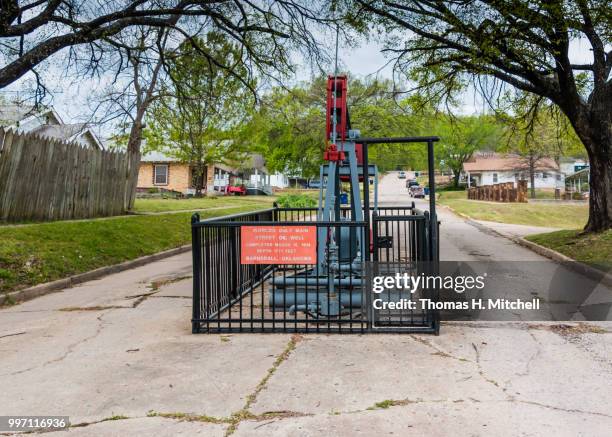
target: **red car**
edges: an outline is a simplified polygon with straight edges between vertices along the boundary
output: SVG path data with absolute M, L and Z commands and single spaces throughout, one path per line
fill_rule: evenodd
M 246 186 L 242 185 L 237 185 L 239 186 L 226 186 L 226 195 L 246 195 L 247 191 Z

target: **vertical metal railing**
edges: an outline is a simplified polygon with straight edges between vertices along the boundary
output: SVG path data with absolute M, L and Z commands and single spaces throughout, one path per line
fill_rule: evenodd
M 343 221 L 331 222 L 317 222 L 317 208 L 276 208 L 201 221 L 196 213 L 192 218 L 193 267 L 193 299 L 192 332 L 348 332 L 367 332 L 369 326 L 363 257 L 359 263 L 355 261 L 360 250 L 357 235 L 365 235 L 366 222 Z M 241 226 L 293 226 L 308 225 L 323 228 L 327 236 L 344 234 L 342 253 L 343 259 L 332 259 L 332 253 L 326 246 L 324 272 L 312 265 L 241 264 Z M 372 245 L 366 243 L 367 250 L 371 249 L 373 260 L 412 263 L 428 260 L 430 256 L 428 213 L 419 211 L 412 205 L 404 207 L 383 207 L 372 213 Z M 414 325 L 421 328 L 423 323 L 412 316 L 401 315 L 387 330 L 393 333 L 398 327 Z M 350 209 L 344 208 L 341 212 L 342 217 L 350 218 Z

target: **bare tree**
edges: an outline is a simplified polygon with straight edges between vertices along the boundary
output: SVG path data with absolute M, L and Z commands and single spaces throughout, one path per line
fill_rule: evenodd
M 145 116 L 152 103 L 161 96 L 159 91 L 163 70 L 164 56 L 171 29 L 165 28 L 154 28 L 138 27 L 121 33 L 122 38 L 106 38 L 100 43 L 107 45 L 114 55 L 113 59 L 116 63 L 116 73 L 110 86 L 99 95 L 93 94 L 94 105 L 93 116 L 100 123 L 113 123 L 124 132 L 113 138 L 114 142 L 126 148 L 129 164 L 126 176 L 128 180 L 128 189 L 125 194 L 125 210 L 131 210 L 134 204 L 139 165 L 141 157 L 141 147 L 145 125 Z
M 124 29 L 134 26 L 161 28 L 172 27 L 190 37 L 188 26 L 194 23 L 225 34 L 239 44 L 254 64 L 272 65 L 290 67 L 288 51 L 298 45 L 316 58 L 319 51 L 313 33 L 313 23 L 322 23 L 326 21 L 318 11 L 297 0 L 107 0 L 101 3 L 85 0 L 0 0 L 0 90 L 30 72 L 36 72 L 35 68 L 52 56 L 63 50 L 86 44 L 93 54 L 103 49 L 97 42 L 119 35 Z M 97 63 L 98 57 L 92 55 L 92 64 Z
M 359 26 L 372 21 L 380 24 L 388 35 L 408 35 L 403 43 L 395 39 L 387 50 L 397 58 L 396 66 L 417 82 L 418 89 L 437 99 L 451 98 L 464 89 L 468 80 L 480 87 L 492 105 L 513 93 L 520 100 L 526 93 L 535 96 L 529 116 L 535 114 L 540 106 L 552 101 L 565 114 L 588 153 L 591 174 L 589 216 L 585 231 L 601 231 L 612 227 L 612 48 L 612 17 L 609 0 L 534 1 L 520 0 L 505 1 L 487 0 L 356 0 L 349 1 L 347 10 L 351 20 Z M 593 62 L 573 63 L 570 54 L 570 43 L 581 39 L 590 45 Z M 490 77 L 494 82 L 483 82 Z
M 46 87 L 37 69 L 42 67 L 47 59 L 65 49 L 68 55 L 65 70 L 75 69 L 80 77 L 103 74 L 114 68 L 116 87 L 98 106 L 113 107 L 107 119 L 124 117 L 129 130 L 127 148 L 130 165 L 128 177 L 131 189 L 126 195 L 126 209 L 133 206 L 138 173 L 142 133 L 146 111 L 155 98 L 160 76 L 164 74 L 164 52 L 170 30 L 176 37 L 173 45 L 178 46 L 183 40 L 192 43 L 200 56 L 204 57 L 211 67 L 225 70 L 248 86 L 253 83 L 253 76 L 272 77 L 292 70 L 291 52 L 298 49 L 309 59 L 318 62 L 326 57 L 313 34 L 316 24 L 329 24 L 317 8 L 325 8 L 324 3 L 305 6 L 303 2 L 295 0 L 108 0 L 101 2 L 82 0 L 17 1 L 0 0 L 0 90 L 28 73 L 34 74 L 37 86 L 36 104 L 45 97 Z M 231 64 L 208 48 L 198 44 L 196 36 L 211 31 L 218 32 L 240 48 L 240 62 Z

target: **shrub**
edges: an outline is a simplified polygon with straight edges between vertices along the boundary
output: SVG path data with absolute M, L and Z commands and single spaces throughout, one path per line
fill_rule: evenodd
M 317 200 L 305 194 L 287 194 L 280 196 L 277 200 L 277 202 L 280 207 L 291 208 L 312 207 L 317 205 Z
M 436 191 L 438 192 L 451 191 L 466 191 L 467 187 L 466 185 L 461 184 L 457 187 L 455 187 L 451 184 L 452 185 L 445 185 L 437 187 L 436 186 Z

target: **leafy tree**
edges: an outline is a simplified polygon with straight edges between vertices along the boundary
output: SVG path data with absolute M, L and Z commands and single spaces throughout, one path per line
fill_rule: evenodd
M 184 43 L 174 53 L 168 54 L 168 72 L 171 82 L 168 89 L 163 90 L 163 94 L 171 96 L 157 100 L 154 104 L 149 127 L 146 134 L 148 146 L 177 158 L 191 167 L 194 186 L 199 197 L 205 189 L 207 176 L 206 169 L 209 164 L 240 160 L 242 152 L 232 140 L 236 131 L 247 115 L 249 107 L 253 106 L 253 95 L 250 90 L 255 84 L 245 84 L 243 79 L 247 75 L 236 66 L 233 74 L 211 62 L 189 43 Z M 240 62 L 240 48 L 221 34 L 212 32 L 207 34 L 204 41 L 197 41 L 198 45 L 205 46 L 232 65 Z
M 436 134 L 440 136 L 441 140 L 437 148 L 439 152 L 438 156 L 453 173 L 453 185 L 456 189 L 459 185 L 459 178 L 465 162 L 472 158 L 474 152 L 484 149 L 495 149 L 501 135 L 501 129 L 492 117 L 488 116 L 478 116 L 461 117 L 454 119 L 443 114 L 439 119 L 435 129 Z
M 553 147 L 552 138 L 545 124 L 537 122 L 527 135 L 520 135 L 511 142 L 511 150 L 519 155 L 519 169 L 523 170 L 527 170 L 529 176 L 530 196 L 532 199 L 536 199 L 535 188 L 535 179 L 536 169 L 542 165 L 544 159 L 550 157 L 553 152 Z M 523 121 L 522 119 L 517 121 L 518 124 Z
M 281 88 L 275 88 L 267 95 L 262 98 L 261 105 L 249 124 L 245 129 L 247 133 L 242 136 L 264 155 L 268 170 L 282 172 L 295 176 L 310 177 L 318 176 L 318 168 L 321 162 L 325 145 L 325 92 L 323 87 L 320 93 L 315 91 L 316 85 L 310 86 L 297 86 L 289 90 Z
M 374 81 L 370 84 L 359 81 L 355 81 L 349 91 L 351 95 L 355 93 L 357 97 L 356 101 L 349 101 L 350 115 L 355 128 L 359 129 L 365 137 L 413 136 L 421 134 L 426 129 L 427 115 L 417 112 L 411 99 L 395 97 L 394 86 L 390 81 Z M 422 144 L 380 144 L 369 147 L 369 160 L 377 165 L 381 172 L 397 169 L 420 169 L 426 166 L 427 159 L 426 150 Z M 362 92 L 366 93 L 367 98 L 360 99 L 358 95 Z
M 535 176 L 537 168 L 544 166 L 546 158 L 553 157 L 557 162 L 561 156 L 580 155 L 584 150 L 570 127 L 563 125 L 565 118 L 554 106 L 550 106 L 546 111 L 541 111 L 530 119 L 519 116 L 503 116 L 507 127 L 505 134 L 506 140 L 501 150 L 514 153 L 519 156 L 519 170 L 527 171 L 529 177 L 530 197 L 535 199 Z
M 243 134 L 266 158 L 267 166 L 270 170 L 284 172 L 309 178 L 318 176 L 319 170 L 326 144 L 325 137 L 326 78 L 320 76 L 309 83 L 303 83 L 290 89 L 276 88 L 263 98 L 259 109 Z M 352 127 L 359 129 L 364 136 L 416 135 L 422 129 L 422 124 L 412 110 L 408 101 L 396 101 L 393 92 L 393 84 L 389 81 L 351 79 L 349 83 L 348 102 Z M 382 171 L 390 170 L 400 164 L 407 167 L 420 168 L 426 163 L 426 150 L 421 146 L 415 144 L 410 146 L 386 145 L 377 145 L 370 150 L 370 161 L 379 165 Z
M 344 3 L 347 18 L 361 32 L 373 21 L 389 37 L 387 50 L 396 57 L 396 68 L 415 80 L 419 90 L 436 101 L 454 98 L 469 84 L 482 90 L 493 107 L 508 97 L 517 102 L 531 95 L 531 105 L 525 116 L 532 117 L 545 105 L 553 103 L 566 117 L 588 153 L 591 174 L 590 183 L 589 218 L 585 231 L 601 231 L 612 227 L 612 53 L 612 17 L 609 0 L 570 0 L 566 1 L 530 0 L 497 1 L 387 0 L 348 0 Z M 569 45 L 578 40 L 585 40 L 592 51 L 592 62 L 582 63 L 572 62 Z

